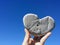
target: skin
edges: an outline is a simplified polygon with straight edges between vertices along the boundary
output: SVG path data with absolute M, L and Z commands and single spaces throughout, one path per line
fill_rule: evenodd
M 44 44 L 47 39 L 51 34 L 51 32 L 49 32 L 44 36 L 37 37 L 39 36 L 34 36 L 34 38 L 31 38 L 31 36 L 28 30 L 26 28 L 25 30 L 25 34 L 26 32 L 24 40 L 22 44 L 23 45 L 44 45 Z

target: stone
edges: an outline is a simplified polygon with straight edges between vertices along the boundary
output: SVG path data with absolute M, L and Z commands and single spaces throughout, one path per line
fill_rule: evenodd
M 53 29 L 55 25 L 54 19 L 52 17 L 48 16 L 45 17 L 40 19 L 36 14 L 28 13 L 30 14 L 26 14 L 23 18 L 23 23 L 26 29 L 33 35 L 38 35 L 36 36 L 44 35 L 48 32 L 52 30 L 53 30 Z

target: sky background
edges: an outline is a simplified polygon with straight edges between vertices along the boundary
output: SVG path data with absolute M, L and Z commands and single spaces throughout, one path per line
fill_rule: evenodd
M 22 45 L 22 44 L 24 37 L 25 34 L 24 29 L 23 20 L 23 16 L 28 13 L 33 13 L 38 15 L 40 19 L 41 18 L 42 18 L 48 15 L 54 18 L 55 22 L 55 24 L 56 24 L 54 29 L 53 30 L 51 35 L 46 41 L 45 45 L 60 45 L 60 1 L 58 0 L 0 0 L 0 45 Z

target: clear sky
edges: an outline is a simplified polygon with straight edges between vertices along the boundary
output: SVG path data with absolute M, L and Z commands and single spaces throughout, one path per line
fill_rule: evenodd
M 45 44 L 46 45 L 60 45 L 60 1 L 58 0 L 0 0 L 0 45 L 22 45 L 22 44 L 24 37 L 25 34 L 24 29 L 23 20 L 22 20 L 24 15 L 27 13 L 34 13 L 38 15 L 40 19 L 41 18 L 42 18 L 48 15 L 54 18 L 56 24 L 54 29 L 53 30 L 51 35 L 47 40 Z

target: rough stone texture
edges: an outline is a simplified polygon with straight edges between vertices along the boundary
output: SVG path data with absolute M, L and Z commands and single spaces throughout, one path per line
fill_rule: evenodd
M 31 14 L 26 14 L 23 18 L 23 22 L 26 29 L 28 29 L 29 32 L 33 35 L 38 35 L 36 36 L 45 35 L 47 32 L 51 31 L 54 27 L 54 23 L 55 25 L 54 20 L 52 17 L 48 16 L 45 17 L 41 19 L 37 17 L 39 16 L 35 15 L 37 14 L 33 14 L 29 13 Z

